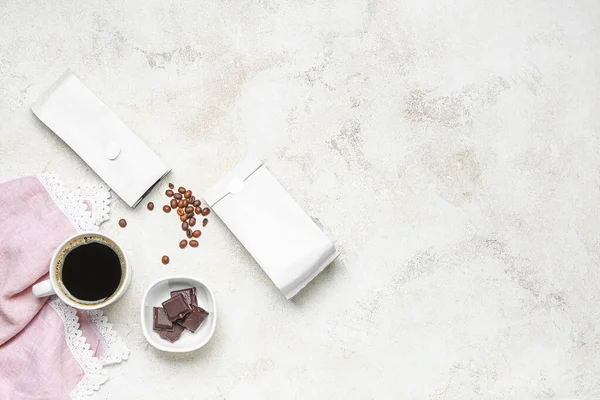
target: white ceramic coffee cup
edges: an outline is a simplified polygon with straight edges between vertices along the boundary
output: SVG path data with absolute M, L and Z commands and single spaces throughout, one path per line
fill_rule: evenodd
M 38 283 L 32 287 L 33 295 L 39 298 L 56 294 L 61 300 L 75 308 L 85 310 L 89 310 L 98 309 L 109 305 L 121 298 L 127 289 L 131 281 L 132 275 L 132 270 L 124 252 L 115 240 L 104 234 L 96 232 L 86 232 L 84 233 L 79 233 L 68 238 L 57 248 L 53 255 L 49 268 L 49 279 Z M 95 302 L 88 302 L 78 299 L 71 295 L 65 287 L 61 284 L 58 270 L 61 266 L 57 262 L 64 249 L 74 241 L 87 238 L 90 237 L 92 242 L 94 237 L 98 237 L 107 241 L 115 251 L 119 257 L 122 275 L 120 284 L 116 291 L 110 296 L 103 300 Z M 62 257 L 67 256 L 64 253 Z

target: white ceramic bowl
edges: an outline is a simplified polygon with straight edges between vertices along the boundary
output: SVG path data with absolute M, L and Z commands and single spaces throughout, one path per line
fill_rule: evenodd
M 187 352 L 197 350 L 206 344 L 213 335 L 216 325 L 217 313 L 215 299 L 213 294 L 209 287 L 200 281 L 194 278 L 185 276 L 177 276 L 160 279 L 151 284 L 144 295 L 141 305 L 141 324 L 143 331 L 145 337 L 152 346 L 160 350 L 168 352 Z M 163 302 L 170 298 L 170 292 L 195 286 L 198 302 L 198 306 L 209 312 L 209 315 L 196 332 L 184 331 L 179 339 L 173 343 L 161 338 L 157 332 L 153 330 L 153 307 L 160 307 Z

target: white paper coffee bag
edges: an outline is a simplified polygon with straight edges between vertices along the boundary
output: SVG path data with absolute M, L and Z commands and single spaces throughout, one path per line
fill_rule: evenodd
M 34 114 L 69 146 L 131 207 L 135 207 L 145 196 L 170 170 L 155 153 L 134 134 L 123 122 L 70 71 L 66 71 L 61 77 L 31 108 Z
M 205 193 L 205 198 L 208 204 L 240 241 L 276 285 L 289 300 L 293 297 L 339 255 L 333 244 L 259 160 L 254 158 L 247 158 L 235 167 Z

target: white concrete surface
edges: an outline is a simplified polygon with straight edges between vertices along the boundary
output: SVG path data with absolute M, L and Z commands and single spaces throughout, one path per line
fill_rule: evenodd
M 123 242 L 136 268 L 133 283 L 125 298 L 106 312 L 133 351 L 129 362 L 111 368 L 111 377 L 94 399 L 164 399 L 169 392 L 186 399 L 426 399 L 593 398 L 600 395 L 600 234 L 599 130 L 600 126 L 600 3 L 594 0 L 560 1 L 427 0 L 267 1 L 45 1 L 3 0 L 0 4 L 0 179 L 54 170 L 70 183 L 96 179 L 88 167 L 30 113 L 29 106 L 67 68 L 72 68 L 117 114 L 174 168 L 169 180 L 200 192 L 248 152 L 259 154 L 304 208 L 322 224 L 340 248 L 341 258 L 292 302 L 286 302 L 227 229 L 214 218 L 205 231 L 199 249 L 178 250 L 180 234 L 172 216 L 143 208 L 131 210 L 115 198 L 111 220 L 103 229 Z M 170 274 L 191 274 L 213 282 L 220 313 L 214 340 L 205 348 L 189 355 L 160 354 L 146 343 L 139 325 L 138 308 L 142 292 L 151 281 Z M 156 190 L 149 198 L 162 205 L 162 190 Z M 127 217 L 129 226 L 119 230 L 116 220 Z M 168 267 L 159 262 L 163 253 L 172 256 Z

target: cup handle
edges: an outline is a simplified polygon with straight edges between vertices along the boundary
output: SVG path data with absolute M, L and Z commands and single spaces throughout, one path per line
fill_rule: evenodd
M 55 292 L 51 284 L 49 279 L 45 280 L 36 284 L 32 287 L 32 292 L 35 297 L 40 298 L 49 296 L 55 293 Z

